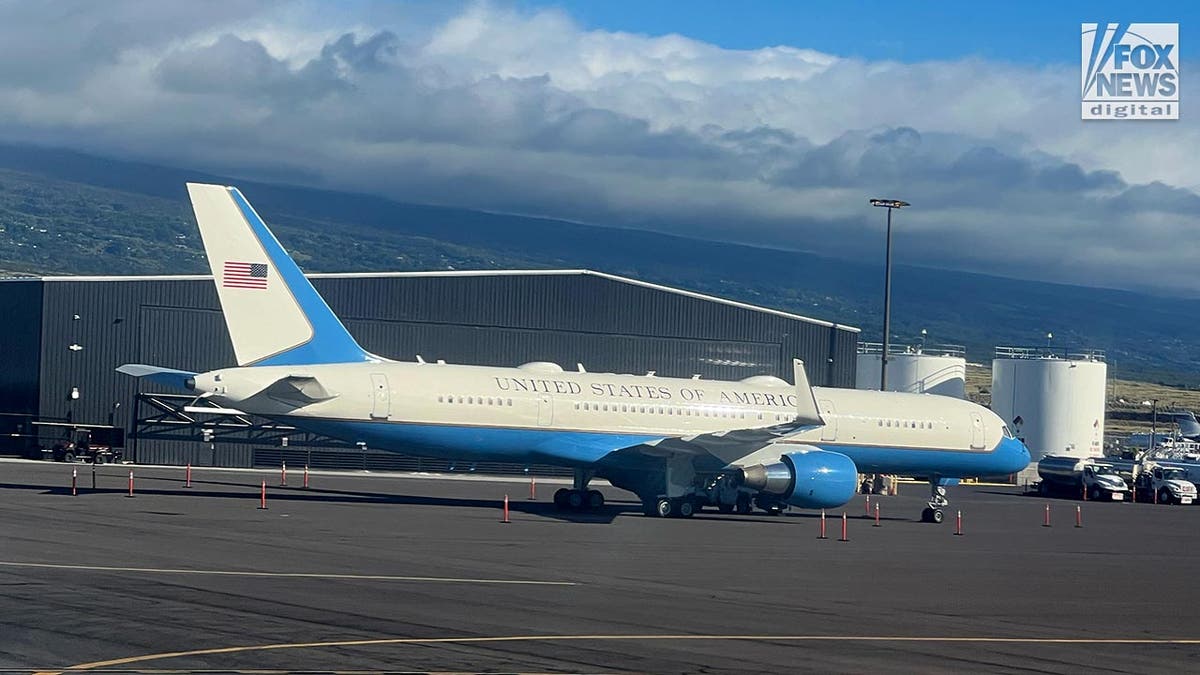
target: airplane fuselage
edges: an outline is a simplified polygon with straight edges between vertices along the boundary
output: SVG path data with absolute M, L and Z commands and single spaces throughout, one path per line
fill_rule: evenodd
M 196 376 L 195 390 L 229 406 L 376 448 L 466 459 L 589 464 L 600 460 L 618 439 L 624 446 L 731 430 L 764 429 L 787 424 L 796 417 L 797 390 L 778 378 L 757 377 L 737 382 L 563 371 L 545 364 L 508 368 L 384 361 L 370 363 L 228 368 Z M 972 403 L 938 396 L 813 387 L 812 391 L 826 425 L 790 432 L 779 444 L 807 445 L 846 454 L 865 472 L 924 473 L 932 470 L 946 477 L 1002 474 L 1022 469 L 1024 448 L 1011 440 L 1002 421 L 992 411 Z M 312 378 L 324 388 L 325 401 L 274 395 L 268 386 L 286 377 Z M 725 464 L 752 465 L 780 448 L 746 455 L 744 447 L 732 447 L 725 457 L 719 447 L 709 451 Z

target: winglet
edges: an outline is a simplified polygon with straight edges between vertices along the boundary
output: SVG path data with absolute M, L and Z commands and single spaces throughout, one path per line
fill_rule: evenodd
M 189 183 L 187 187 L 239 366 L 252 365 L 289 365 L 369 361 L 378 360 L 359 346 L 236 187 Z
M 825 422 L 820 414 L 812 388 L 809 383 L 803 361 L 799 359 L 793 359 L 794 377 L 796 389 L 797 407 L 797 414 L 796 423 L 811 426 L 824 426 Z

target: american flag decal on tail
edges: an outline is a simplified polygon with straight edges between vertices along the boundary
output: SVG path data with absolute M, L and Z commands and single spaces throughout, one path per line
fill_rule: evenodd
M 268 265 L 264 263 L 236 262 L 228 261 L 224 263 L 222 286 L 230 288 L 266 289 L 268 281 Z

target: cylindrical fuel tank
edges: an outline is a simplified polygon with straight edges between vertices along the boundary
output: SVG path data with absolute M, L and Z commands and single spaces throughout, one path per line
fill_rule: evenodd
M 1027 352 L 1010 348 L 998 348 L 992 371 L 992 409 L 1007 423 L 1014 434 L 1026 444 L 1034 462 L 1047 455 L 1062 455 L 1081 458 L 1102 456 L 1105 413 L 1106 364 L 1097 358 L 1062 358 L 1053 356 L 1031 355 Z

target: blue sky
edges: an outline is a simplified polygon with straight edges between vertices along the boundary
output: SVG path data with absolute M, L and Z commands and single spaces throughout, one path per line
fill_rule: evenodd
M 1200 16 L 1200 3 L 1143 3 L 1105 1 L 1083 2 L 1032 1 L 1000 2 L 892 2 L 857 0 L 838 2 L 810 2 L 774 0 L 739 2 L 716 0 L 519 0 L 522 7 L 561 7 L 586 28 L 660 35 L 674 32 L 731 49 L 752 49 L 781 45 L 810 48 L 836 55 L 909 62 L 970 57 L 1024 64 L 1077 63 L 1079 58 L 1078 32 L 1080 22 L 1100 21 L 1173 22 L 1181 24 L 1181 45 L 1190 46 L 1189 30 Z

